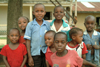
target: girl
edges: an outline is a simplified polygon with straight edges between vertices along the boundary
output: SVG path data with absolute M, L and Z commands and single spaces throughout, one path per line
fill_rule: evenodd
M 9 44 L 4 46 L 2 49 L 0 54 L 3 55 L 3 60 L 6 66 L 9 67 L 26 67 L 25 64 L 27 58 L 26 53 L 27 55 L 27 51 L 25 45 L 24 45 L 20 43 L 18 43 L 19 37 L 20 37 L 20 33 L 18 29 L 16 28 L 14 28 L 10 30 L 8 37 L 10 39 L 11 43 L 9 43 Z
M 47 67 L 50 67 L 52 62 L 51 63 L 51 59 L 50 58 L 53 53 L 57 51 L 55 50 L 53 42 L 54 40 L 55 31 L 50 30 L 46 32 L 45 35 L 45 42 L 48 47 L 47 50 L 45 54 Z
M 54 9 L 54 13 L 53 14 L 55 18 L 50 24 L 51 28 L 51 30 L 54 30 L 56 32 L 64 32 L 68 35 L 68 39 L 66 40 L 70 41 L 69 35 L 68 31 L 70 30 L 70 26 L 62 19 L 64 17 L 65 13 L 64 12 L 64 8 L 61 6 L 56 6 Z
M 66 34 L 62 32 L 59 32 L 55 34 L 54 39 L 54 45 L 57 52 L 52 55 L 51 58 L 52 63 L 52 67 L 81 67 L 83 63 L 84 64 L 86 65 L 90 65 L 94 67 L 95 67 L 97 66 L 93 64 L 85 60 L 84 60 L 78 56 L 77 52 L 73 50 L 69 50 L 65 49 L 67 42 L 67 38 Z
M 18 25 L 21 30 L 22 30 L 20 34 L 21 34 L 19 41 L 19 43 L 24 43 L 25 44 L 24 36 L 26 27 L 29 21 L 30 20 L 26 17 L 23 16 L 19 18 L 18 21 Z

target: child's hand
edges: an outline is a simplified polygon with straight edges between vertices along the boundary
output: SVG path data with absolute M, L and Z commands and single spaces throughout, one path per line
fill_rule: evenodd
M 34 66 L 34 62 L 32 57 L 30 57 L 28 61 L 29 66 Z
M 86 44 L 88 50 L 91 50 L 92 49 L 92 45 L 88 44 Z

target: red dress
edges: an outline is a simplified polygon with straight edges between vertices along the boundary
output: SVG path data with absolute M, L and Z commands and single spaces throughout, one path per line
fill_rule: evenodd
M 20 36 L 19 43 L 22 43 L 26 45 L 26 40 L 25 42 L 24 36 Z
M 52 65 L 51 58 L 50 58 L 53 53 L 48 46 L 46 53 L 45 52 L 46 62 L 47 60 L 50 66 Z
M 0 54 L 7 57 L 7 60 L 10 66 L 11 67 L 20 67 L 23 61 L 24 57 L 24 55 L 28 54 L 27 53 L 26 46 L 25 45 L 20 43 L 18 47 L 14 50 L 12 50 L 9 46 L 9 44 L 4 46 L 1 51 Z M 26 66 L 27 65 L 23 66 L 26 67 Z

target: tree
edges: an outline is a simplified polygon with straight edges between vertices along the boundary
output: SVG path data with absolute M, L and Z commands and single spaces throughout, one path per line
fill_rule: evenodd
M 8 10 L 7 23 L 7 35 L 9 34 L 9 30 L 12 28 L 18 28 L 18 23 L 17 22 L 19 17 L 22 16 L 23 2 L 23 0 L 8 0 Z M 10 42 L 7 36 L 7 42 L 8 44 Z

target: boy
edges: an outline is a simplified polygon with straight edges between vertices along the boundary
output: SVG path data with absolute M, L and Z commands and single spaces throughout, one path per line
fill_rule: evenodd
M 45 54 L 47 67 L 50 67 L 52 63 L 50 58 L 53 53 L 57 51 L 56 50 L 54 46 L 54 42 L 53 44 L 54 40 L 55 31 L 51 30 L 50 30 L 46 32 L 45 35 L 45 42 L 48 47 L 46 53 Z
M 50 30 L 50 24 L 46 21 L 43 19 L 45 15 L 46 14 L 44 5 L 39 3 L 40 4 L 35 4 L 33 10 L 34 8 L 33 14 L 35 15 L 35 19 L 31 22 L 29 22 L 26 28 L 26 31 L 24 37 L 26 39 L 26 43 L 28 54 L 29 62 L 29 66 L 40 67 L 45 67 L 46 66 L 45 59 L 45 55 L 47 47 L 45 43 L 44 36 L 45 32 L 49 30 Z
M 86 60 L 87 60 L 96 64 L 97 65 L 99 65 L 99 50 L 97 49 L 100 49 L 99 43 L 100 41 L 100 33 L 94 30 L 95 25 L 96 23 L 95 24 L 96 21 L 94 16 L 90 15 L 85 18 L 85 23 L 84 24 L 86 28 L 86 30 L 83 35 L 83 40 L 85 43 L 87 47 L 88 51 L 88 53 L 86 55 Z
M 67 44 L 66 49 L 70 50 L 74 50 L 77 51 L 78 54 L 81 58 L 86 59 L 86 53 L 88 53 L 86 46 L 84 42 L 82 42 L 83 38 L 83 30 L 78 28 L 72 28 L 69 33 L 70 37 L 71 37 L 72 41 L 71 41 Z
M 81 67 L 83 63 L 84 64 L 87 65 L 92 65 L 90 66 L 97 67 L 95 65 L 91 63 L 86 61 L 87 60 L 84 60 L 78 56 L 77 52 L 73 50 L 69 50 L 65 49 L 67 42 L 67 35 L 66 34 L 62 32 L 59 32 L 55 34 L 54 39 L 54 45 L 57 52 L 52 55 L 51 58 L 52 63 L 52 67 Z

